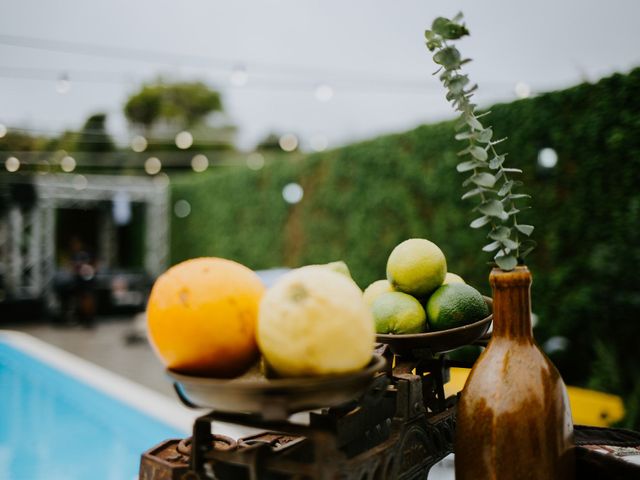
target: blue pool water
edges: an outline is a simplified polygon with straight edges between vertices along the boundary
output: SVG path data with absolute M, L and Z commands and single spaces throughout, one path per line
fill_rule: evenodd
M 165 439 L 185 437 L 183 433 L 57 370 L 13 347 L 0 336 L 0 480 L 131 480 L 137 478 L 140 454 Z

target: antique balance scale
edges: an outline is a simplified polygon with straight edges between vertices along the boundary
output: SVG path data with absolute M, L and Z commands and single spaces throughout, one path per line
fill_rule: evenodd
M 230 381 L 171 373 L 176 392 L 184 405 L 212 410 L 195 420 L 192 438 L 168 440 L 143 454 L 140 469 L 141 480 L 268 479 L 341 479 L 367 480 L 427 478 L 431 467 L 453 451 L 458 403 L 461 432 L 479 418 L 463 396 L 459 403 L 457 395 L 446 397 L 444 388 L 451 366 L 470 366 L 448 360 L 446 353 L 466 345 L 486 343 L 493 315 L 468 325 L 437 332 L 402 335 L 377 335 L 378 344 L 369 365 L 361 371 L 341 376 L 309 378 L 269 379 L 254 372 Z M 460 449 L 461 442 L 481 435 L 460 435 L 456 469 L 468 478 L 476 478 L 480 465 L 485 467 L 481 478 L 545 478 L 551 473 L 554 478 L 640 479 L 640 467 L 574 445 L 618 447 L 640 451 L 640 432 L 574 427 L 561 380 L 553 383 L 553 396 L 544 397 L 537 410 L 522 408 L 510 423 L 500 422 L 493 415 L 474 432 L 498 431 L 513 433 L 499 445 L 509 452 L 496 462 L 497 440 L 489 433 L 485 458 L 472 440 Z M 470 100 L 473 89 L 463 90 L 469 79 L 458 72 L 465 61 L 447 42 L 468 35 L 460 13 L 452 21 L 439 16 L 425 36 L 435 62 L 445 70 L 440 77 L 449 89 L 447 100 L 452 100 L 469 129 L 460 139 L 473 139 L 463 152 L 474 158 L 458 165 L 459 172 L 474 172 L 466 182 L 475 184 L 481 193 L 493 187 L 498 177 L 487 172 L 477 173 L 479 167 L 503 175 L 511 201 L 524 195 L 512 194 L 506 174 L 520 170 L 502 168 L 502 157 L 493 149 L 492 129 L 483 127 Z M 522 329 L 526 334 L 527 355 L 534 343 L 528 318 L 530 275 L 520 272 L 529 281 L 501 280 L 501 288 L 510 287 L 511 295 L 496 296 L 496 327 L 503 326 L 513 311 L 527 321 L 513 324 L 515 330 Z M 518 266 L 518 244 L 503 235 L 491 238 L 502 246 L 494 258 L 501 272 L 509 274 Z M 470 223 L 473 229 L 488 224 L 491 218 L 510 219 L 501 199 L 483 200 L 483 216 Z M 236 439 L 215 434 L 215 420 L 259 429 L 259 433 Z M 519 400 L 547 392 L 549 382 L 528 382 L 534 390 L 520 389 Z M 533 226 L 516 224 L 514 215 L 513 228 L 527 236 L 533 231 Z M 531 356 L 520 356 L 523 372 L 542 365 L 526 363 Z M 537 435 L 536 424 L 546 424 L 545 435 Z M 561 408 L 554 410 L 546 407 L 560 398 Z M 509 337 L 496 328 L 496 341 Z M 551 440 L 561 435 L 560 450 Z M 539 453 L 523 451 L 533 444 Z M 498 163 L 492 168 L 488 151 Z M 481 460 L 491 456 L 489 468 Z M 521 441 L 528 434 L 535 442 Z M 485 398 L 496 400 L 492 390 Z M 546 371 L 555 368 L 546 360 Z M 472 372 L 468 386 L 475 384 Z M 498 248 L 490 243 L 487 252 Z
M 344 376 L 297 379 L 268 379 L 254 371 L 237 379 L 225 380 L 188 376 L 170 372 L 178 397 L 186 406 L 212 409 L 209 413 L 195 420 L 192 438 L 165 440 L 142 455 L 140 467 L 140 480 L 253 479 L 407 479 L 426 478 L 431 467 L 453 451 L 456 396 L 446 397 L 443 385 L 449 380 L 449 368 L 453 366 L 470 366 L 447 359 L 446 352 L 473 343 L 486 343 L 492 315 L 472 324 L 439 332 L 404 335 L 378 335 L 376 348 L 371 362 L 364 370 Z M 261 429 L 260 433 L 237 439 L 216 435 L 214 420 Z

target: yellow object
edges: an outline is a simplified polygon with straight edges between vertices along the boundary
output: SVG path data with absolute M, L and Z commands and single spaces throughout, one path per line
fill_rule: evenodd
M 447 266 L 444 254 L 436 244 L 425 239 L 414 238 L 404 241 L 395 247 L 388 258 L 386 270 L 387 278 L 396 290 L 421 298 L 429 295 L 441 285 L 445 278 L 447 271 Z
M 567 388 L 571 407 L 573 415 L 574 423 L 588 425 L 606 427 L 622 419 L 625 413 L 622 399 L 618 396 L 602 392 L 575 387 L 568 386 Z
M 447 272 L 444 279 L 443 284 L 456 283 L 466 283 L 459 275 L 449 272 Z
M 362 369 L 370 361 L 375 337 L 373 317 L 369 307 L 364 302 L 362 293 L 353 280 L 323 266 L 306 266 L 283 275 L 265 294 L 260 304 L 257 333 L 257 340 L 266 361 L 278 374 L 289 377 L 312 376 L 346 373 Z
M 252 365 L 259 357 L 255 334 L 259 303 L 265 289 L 258 276 L 248 268 L 234 261 L 218 258 L 195 258 L 176 265 L 157 278 L 150 295 L 147 310 L 148 333 L 152 346 L 167 367 L 180 372 L 213 377 L 232 377 L 240 374 Z
M 364 300 L 367 305 L 372 306 L 375 300 L 381 295 L 385 293 L 394 292 L 395 290 L 388 280 L 384 279 L 385 280 L 378 280 L 372 283 L 364 290 L 363 297 Z
M 567 389 L 572 412 L 573 420 L 575 424 L 598 426 L 604 427 L 609 426 L 623 418 L 624 414 L 624 406 L 621 398 L 615 395 L 581 388 L 568 386 Z M 451 379 L 445 386 L 445 394 L 447 397 L 455 394 L 463 389 L 470 370 L 463 368 L 450 368 Z

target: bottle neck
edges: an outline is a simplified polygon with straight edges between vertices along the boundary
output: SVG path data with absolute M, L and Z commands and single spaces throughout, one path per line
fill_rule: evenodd
M 531 321 L 531 312 L 530 289 L 532 278 L 526 266 L 519 266 L 512 271 L 503 271 L 499 269 L 494 269 L 489 276 L 493 294 L 493 338 L 506 338 L 528 340 L 533 341 L 533 335 Z

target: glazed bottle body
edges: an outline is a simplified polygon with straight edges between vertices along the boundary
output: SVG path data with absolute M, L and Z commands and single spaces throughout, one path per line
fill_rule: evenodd
M 532 336 L 530 305 L 530 292 L 531 276 L 526 267 L 517 267 L 514 271 L 506 272 L 496 269 L 491 273 L 490 280 L 493 292 L 493 332 L 491 341 L 472 369 L 458 404 L 455 452 L 456 480 L 474 479 L 509 480 L 521 479 L 542 480 L 569 480 L 574 477 L 573 438 L 573 427 L 566 389 L 558 371 L 536 344 Z

